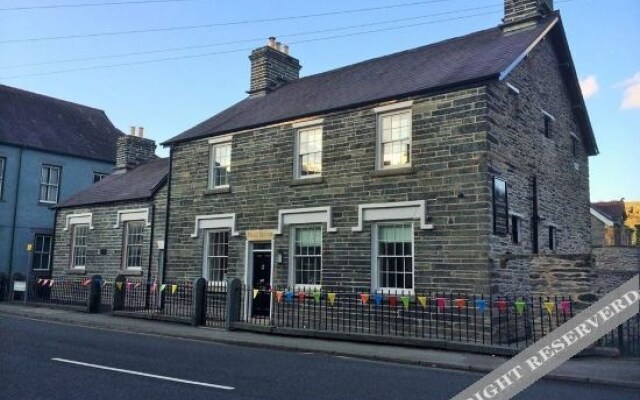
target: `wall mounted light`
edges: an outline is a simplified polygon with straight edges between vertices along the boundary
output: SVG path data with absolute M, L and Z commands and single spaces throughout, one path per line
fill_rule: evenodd
M 276 253 L 276 263 L 278 264 L 282 264 L 283 262 L 283 254 L 282 250 L 277 250 Z

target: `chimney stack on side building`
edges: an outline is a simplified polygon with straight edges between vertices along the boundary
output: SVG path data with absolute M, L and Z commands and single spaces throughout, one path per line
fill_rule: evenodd
M 504 7 L 503 30 L 506 32 L 524 29 L 535 26 L 539 20 L 553 13 L 554 9 L 553 0 L 504 0 Z
M 144 127 L 130 127 L 130 135 L 123 135 L 117 139 L 116 154 L 116 164 L 114 168 L 114 173 L 123 173 L 134 168 L 139 165 L 147 161 L 158 158 L 155 153 L 156 147 L 155 141 L 143 137 L 144 135 Z

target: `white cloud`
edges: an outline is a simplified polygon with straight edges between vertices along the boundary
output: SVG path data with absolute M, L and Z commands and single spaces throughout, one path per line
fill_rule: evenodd
M 591 75 L 580 81 L 580 85 L 584 98 L 587 99 L 591 97 L 597 93 L 599 89 L 599 86 L 595 75 Z
M 640 71 L 633 76 L 633 77 L 622 82 L 615 87 L 621 87 L 625 89 L 623 100 L 621 106 L 622 110 L 636 109 L 640 109 Z

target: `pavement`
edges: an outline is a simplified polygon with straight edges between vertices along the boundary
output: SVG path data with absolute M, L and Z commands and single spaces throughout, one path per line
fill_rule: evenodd
M 364 343 L 297 337 L 280 336 L 262 333 L 235 331 L 204 327 L 193 327 L 181 324 L 115 316 L 108 314 L 91 314 L 63 309 L 27 306 L 15 303 L 0 303 L 0 314 L 94 328 L 199 341 L 214 342 L 249 347 L 255 347 L 306 353 L 315 353 L 437 368 L 444 369 L 480 372 L 490 372 L 506 361 L 507 357 L 460 352 Z M 563 364 L 549 374 L 544 379 L 620 386 L 640 390 L 640 358 L 628 359 L 595 356 L 574 358 Z

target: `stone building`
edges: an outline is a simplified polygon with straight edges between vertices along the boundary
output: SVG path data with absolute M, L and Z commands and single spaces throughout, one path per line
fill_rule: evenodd
M 625 203 L 622 199 L 618 201 L 598 202 L 592 203 L 590 208 L 591 218 L 592 242 L 593 247 L 612 246 L 630 246 L 632 241 L 633 230 L 626 226 L 627 215 L 625 207 Z
M 57 206 L 54 243 L 55 247 L 52 272 L 53 278 L 74 275 L 99 275 L 110 280 L 119 274 L 147 279 L 158 279 L 158 263 L 163 247 L 167 189 L 166 182 L 170 160 L 155 157 L 155 141 L 134 135 L 119 137 L 117 144 L 116 167 L 113 174 L 103 179 L 92 187 L 75 195 Z
M 340 291 L 383 291 L 409 293 L 431 290 L 495 292 L 494 279 L 500 279 L 500 260 L 503 255 L 584 257 L 590 250 L 589 189 L 588 157 L 597 154 L 597 146 L 581 94 L 559 13 L 553 10 L 552 0 L 506 0 L 504 23 L 494 28 L 299 79 L 300 63 L 275 39 L 252 53 L 249 97 L 168 141 L 172 168 L 169 176 L 165 279 L 201 275 L 216 282 L 235 276 L 254 289 L 305 288 Z

